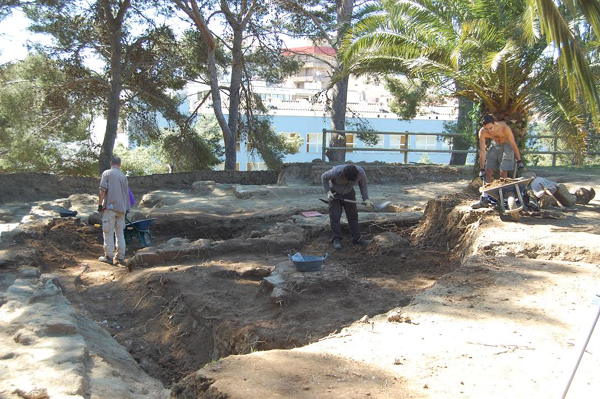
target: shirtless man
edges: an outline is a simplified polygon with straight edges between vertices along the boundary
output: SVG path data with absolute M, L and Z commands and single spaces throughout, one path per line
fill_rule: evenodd
M 524 166 L 512 132 L 509 126 L 503 122 L 497 122 L 492 115 L 485 115 L 482 120 L 482 127 L 479 132 L 480 158 L 480 177 L 485 177 L 486 181 L 491 182 L 494 170 L 499 170 L 502 178 L 508 177 L 508 172 L 514 170 L 515 154 L 518 169 L 522 169 Z M 486 139 L 492 139 L 492 144 L 486 154 Z
M 524 166 L 511 129 L 505 122 L 496 122 L 495 118 L 491 115 L 485 115 L 482 120 L 482 127 L 479 132 L 480 158 L 480 172 L 479 176 L 487 182 L 491 182 L 494 170 L 500 170 L 500 178 L 508 178 L 508 172 L 514 170 L 515 154 L 517 158 L 517 168 L 523 170 Z M 478 202 L 471 204 L 472 209 L 476 209 L 489 206 L 489 202 L 486 194 L 484 192 Z M 486 153 L 486 139 L 492 139 L 492 144 Z

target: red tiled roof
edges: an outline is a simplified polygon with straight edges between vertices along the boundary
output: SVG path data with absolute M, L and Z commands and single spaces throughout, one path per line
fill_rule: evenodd
M 321 54 L 329 56 L 335 57 L 336 53 L 335 49 L 329 46 L 304 46 L 298 47 L 290 48 L 282 53 L 287 56 L 289 55 L 304 54 Z

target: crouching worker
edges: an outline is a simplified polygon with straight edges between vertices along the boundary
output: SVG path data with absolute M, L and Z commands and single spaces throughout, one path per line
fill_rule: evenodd
M 535 177 L 531 182 L 530 186 L 536 198 L 540 208 L 545 209 L 549 208 L 554 205 L 556 205 L 555 200 L 565 207 L 570 207 L 576 204 L 587 205 L 595 196 L 595 191 L 593 187 L 588 188 L 580 187 L 571 193 L 564 184 L 555 182 L 541 177 Z
M 373 207 L 373 202 L 369 200 L 368 194 L 366 173 L 362 167 L 353 165 L 339 165 L 322 174 L 322 180 L 323 186 L 327 194 L 329 202 L 330 225 L 333 232 L 333 247 L 336 249 L 341 249 L 342 231 L 340 220 L 342 215 L 342 209 L 344 209 L 349 225 L 352 238 L 352 242 L 356 245 L 368 245 L 369 241 L 362 239 L 359 227 L 358 218 L 358 212 L 356 203 L 344 201 L 345 200 L 356 201 L 356 193 L 353 186 L 357 182 L 360 189 L 362 198 L 366 205 Z

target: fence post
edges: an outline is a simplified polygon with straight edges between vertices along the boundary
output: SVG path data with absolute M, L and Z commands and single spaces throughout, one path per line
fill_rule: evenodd
M 405 143 L 404 160 L 404 164 L 408 164 L 408 158 L 409 140 L 409 134 L 405 134 Z
M 322 131 L 322 161 L 325 162 L 326 162 L 326 145 L 327 129 L 324 128 Z
M 556 135 L 553 139 L 553 149 L 554 153 L 552 155 L 552 166 L 555 167 L 556 165 L 557 140 L 557 139 Z

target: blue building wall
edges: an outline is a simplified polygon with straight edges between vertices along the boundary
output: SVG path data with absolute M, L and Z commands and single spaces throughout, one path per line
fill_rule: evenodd
M 315 146 L 311 146 L 307 150 L 307 133 L 321 133 L 323 129 L 329 129 L 331 124 L 330 117 L 274 115 L 272 121 L 276 133 L 299 133 L 303 139 L 303 144 L 297 154 L 287 155 L 284 162 L 310 162 L 317 158 L 321 159 L 321 141 Z M 373 130 L 391 132 L 443 133 L 445 121 L 433 119 L 419 119 L 408 121 L 400 121 L 389 114 L 384 114 L 384 118 L 372 118 L 364 119 Z M 394 163 L 404 163 L 404 154 L 400 152 L 379 152 L 364 151 L 348 152 L 346 159 L 355 162 L 363 161 L 370 162 L 376 161 Z M 240 170 L 245 170 L 248 162 L 261 162 L 258 156 L 254 158 L 246 152 L 246 148 L 242 145 L 237 160 L 240 165 Z M 432 163 L 447 164 L 450 159 L 450 153 L 426 153 Z M 447 142 L 430 138 L 434 143 L 436 149 L 450 149 Z M 408 162 L 418 162 L 424 153 L 409 153 Z M 424 148 L 417 144 L 417 136 L 409 136 L 409 148 Z M 391 148 L 390 142 L 393 136 L 384 136 L 383 148 Z M 355 137 L 355 148 L 363 148 L 367 146 Z

